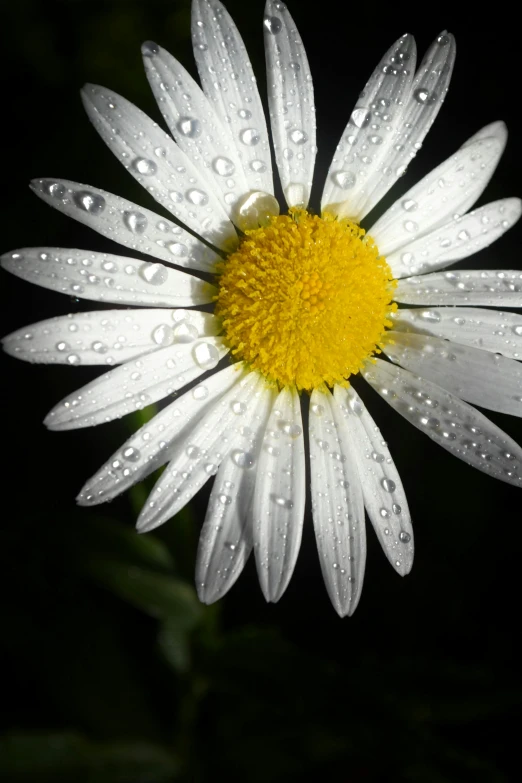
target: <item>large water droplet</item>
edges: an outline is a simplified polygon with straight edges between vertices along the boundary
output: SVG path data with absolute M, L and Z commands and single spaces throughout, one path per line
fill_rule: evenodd
M 371 119 L 371 112 L 366 109 L 367 108 L 357 107 L 352 113 L 350 118 L 350 122 L 359 128 L 366 127 L 369 123 Z
M 154 161 L 143 158 L 135 158 L 132 163 L 132 168 L 138 173 L 144 176 L 153 176 L 157 171 L 157 165 Z
M 142 213 L 138 211 L 124 211 L 123 216 L 123 221 L 128 230 L 136 234 L 140 235 L 144 233 L 147 227 L 148 223 L 147 217 Z
M 303 130 L 295 129 L 289 133 L 289 137 L 292 142 L 297 145 L 302 145 L 306 143 L 308 139 L 307 135 Z
M 401 530 L 399 534 L 399 540 L 403 543 L 409 543 L 411 540 L 411 536 L 408 532 Z
M 152 57 L 159 54 L 159 47 L 154 41 L 146 40 L 142 45 L 141 49 L 143 57 Z
M 396 490 L 396 485 L 394 481 L 386 478 L 381 479 L 381 484 L 383 488 L 386 492 L 392 493 Z
M 192 324 L 185 321 L 181 321 L 173 330 L 173 335 L 177 343 L 186 343 L 193 342 L 199 336 L 197 328 Z
M 431 310 L 425 310 L 421 311 L 420 315 L 421 319 L 430 323 L 436 323 L 440 322 L 441 318 L 440 314 L 438 312 Z
M 104 210 L 106 206 L 105 198 L 98 194 L 85 190 L 77 191 L 73 194 L 73 200 L 76 206 L 89 213 L 95 215 L 101 214 Z
M 280 19 L 276 17 L 266 16 L 264 19 L 264 26 L 266 31 L 271 34 L 275 35 L 279 33 L 282 29 L 283 25 Z
M 233 412 L 237 415 L 241 415 L 245 413 L 247 409 L 247 407 L 245 403 L 238 401 L 233 401 L 231 404 L 231 408 Z
M 146 262 L 139 269 L 139 276 L 148 283 L 157 286 L 164 284 L 168 277 L 168 268 L 159 263 L 153 264 Z
M 174 336 L 173 329 L 169 325 L 165 324 L 161 324 L 155 328 L 152 333 L 152 338 L 155 343 L 160 346 L 164 347 L 170 345 L 174 342 Z
M 239 201 L 235 208 L 234 221 L 239 228 L 244 231 L 267 225 L 270 217 L 279 214 L 279 204 L 275 197 L 268 193 L 261 191 L 254 191 Z
M 252 468 L 255 462 L 255 457 L 251 453 L 241 450 L 237 449 L 232 452 L 232 459 L 235 464 L 239 467 L 243 469 L 248 469 Z
M 188 190 L 186 194 L 187 199 L 193 204 L 197 206 L 204 206 L 208 203 L 209 199 L 207 194 L 203 191 L 197 188 L 193 188 Z
M 197 363 L 202 369 L 207 370 L 214 368 L 219 363 L 219 353 L 216 347 L 210 343 L 202 342 L 197 345 L 193 350 L 193 355 Z
M 348 171 L 340 171 L 333 174 L 333 180 L 335 184 L 339 187 L 344 190 L 350 190 L 355 186 L 356 182 L 356 176 L 354 172 Z
M 131 446 L 129 446 L 123 450 L 122 455 L 125 460 L 132 462 L 136 462 L 140 459 L 141 455 L 139 450 Z
M 254 146 L 258 144 L 260 140 L 260 134 L 256 129 L 252 128 L 248 128 L 240 132 L 240 139 L 242 143 L 248 146 Z
M 209 393 L 207 387 L 203 384 L 196 386 L 192 391 L 192 395 L 194 399 L 198 400 L 202 400 L 207 398 Z
M 231 176 L 235 171 L 235 167 L 233 163 L 229 158 L 220 156 L 213 160 L 212 166 L 216 173 L 222 176 Z
M 59 199 L 63 198 L 67 191 L 66 187 L 62 184 L 57 182 L 47 181 L 42 184 L 43 191 L 54 198 Z
M 178 257 L 185 257 L 189 254 L 188 248 L 185 244 L 177 242 L 168 242 L 165 246 L 173 256 Z
M 273 502 L 279 507 L 285 509 L 290 510 L 294 507 L 293 501 L 283 497 L 275 494 L 271 494 L 270 497 Z
M 250 167 L 254 172 L 258 173 L 262 173 L 266 171 L 266 165 L 263 161 L 259 160 L 254 160 L 250 162 Z
M 185 116 L 179 119 L 176 126 L 179 132 L 183 135 L 189 138 L 198 138 L 201 134 L 201 127 L 200 123 L 197 119 Z

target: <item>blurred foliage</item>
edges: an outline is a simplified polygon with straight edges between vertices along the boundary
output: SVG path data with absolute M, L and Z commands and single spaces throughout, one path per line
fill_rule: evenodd
M 379 783 L 384 780 L 430 783 L 505 783 L 519 778 L 511 772 L 519 760 L 515 729 L 521 718 L 518 576 L 518 560 L 522 542 L 516 490 L 476 474 L 424 440 L 422 435 L 391 419 L 384 403 L 371 393 L 367 397 L 404 477 L 415 520 L 419 562 L 410 579 L 402 581 L 388 569 L 372 537 L 369 541 L 367 579 L 360 607 L 351 620 L 339 621 L 324 594 L 309 517 L 295 577 L 280 605 L 264 606 L 251 562 L 234 591 L 216 606 L 201 606 L 192 587 L 197 541 L 206 503 L 205 491 L 175 519 L 153 534 L 138 537 L 131 526 L 156 476 L 102 509 L 75 509 L 73 499 L 81 484 L 152 412 L 152 408 L 106 427 L 72 433 L 47 433 L 37 424 L 57 399 L 94 377 L 90 368 L 39 368 L 10 361 L 4 396 L 3 436 L 9 458 L 4 486 L 4 522 L 1 545 L 4 606 L 0 647 L 4 676 L 0 778 L 11 783 L 161 783 L 218 780 L 280 783 L 334 779 L 340 783 Z M 84 118 L 77 92 L 84 80 L 108 84 L 159 119 L 142 68 L 138 45 L 147 37 L 169 47 L 195 76 L 190 46 L 190 0 L 22 0 L 3 9 L 5 126 L 12 138 L 11 154 L 5 156 L 4 248 L 44 243 L 115 251 L 109 242 L 33 201 L 25 189 L 28 177 L 53 174 L 99 185 L 150 207 L 154 203 L 113 159 Z M 401 19 L 373 27 L 369 40 L 355 31 L 349 5 L 340 3 L 329 21 L 319 21 L 297 1 L 291 7 L 308 48 L 317 90 L 320 148 L 318 170 L 323 173 L 346 119 L 343 90 L 350 105 L 378 55 L 404 30 Z M 458 77 L 424 152 L 424 170 L 412 167 L 403 188 L 445 157 L 481 124 L 498 118 L 517 120 L 518 103 L 506 100 L 504 71 L 518 73 L 517 27 L 502 17 L 503 64 L 481 48 L 494 34 L 489 26 L 476 37 L 467 22 L 460 29 Z M 90 306 L 4 278 L 3 334 L 27 322 Z M 263 92 L 262 3 L 227 2 L 243 33 Z M 520 152 L 501 165 L 488 199 L 520 191 Z M 449 21 L 431 8 L 429 31 L 423 19 L 408 21 L 423 45 Z M 498 245 L 499 258 L 518 257 L 511 232 Z M 521 430 L 508 417 L 490 416 L 520 440 Z M 478 264 L 496 266 L 496 256 L 482 254 Z M 355 86 L 346 70 L 346 56 L 355 70 Z

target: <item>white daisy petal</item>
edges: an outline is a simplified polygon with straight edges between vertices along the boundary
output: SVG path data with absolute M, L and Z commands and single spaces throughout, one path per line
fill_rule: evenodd
M 463 147 L 470 145 L 476 141 L 491 137 L 495 137 L 501 140 L 505 146 L 507 139 L 508 133 L 506 125 L 503 121 L 496 121 L 485 126 L 464 142 Z
M 381 253 L 387 257 L 402 248 L 406 250 L 411 243 L 420 237 L 454 220 L 458 220 L 477 200 L 487 185 L 499 161 L 505 146 L 506 135 L 481 138 L 460 148 L 457 152 L 428 174 L 392 205 L 369 231 L 376 242 Z
M 493 243 L 517 222 L 522 212 L 522 201 L 517 198 L 508 198 L 491 203 L 460 217 L 416 240 L 385 258 L 393 274 L 396 279 L 413 275 L 422 274 L 439 269 L 478 252 Z
M 285 387 L 274 402 L 264 438 L 258 466 L 253 507 L 253 530 L 257 570 L 262 591 L 267 601 L 277 602 L 286 589 L 293 573 L 301 542 L 306 492 L 305 485 L 305 454 L 300 402 L 297 390 Z
M 456 271 L 436 272 L 420 276 L 400 279 L 394 293 L 394 299 L 400 303 L 427 305 L 456 305 L 469 306 L 522 307 L 522 272 L 515 270 L 460 270 Z
M 160 307 L 188 307 L 212 302 L 217 291 L 214 286 L 184 272 L 163 265 L 115 255 L 75 249 L 47 248 L 24 248 L 5 254 L 0 260 L 2 267 L 18 277 L 46 288 L 78 298 L 104 302 L 142 306 L 152 305 Z
M 393 148 L 403 121 L 404 105 L 410 95 L 416 60 L 416 48 L 414 38 L 408 34 L 398 39 L 386 53 L 368 81 L 352 114 L 335 152 L 326 180 L 321 203 L 322 210 L 329 210 L 342 217 L 361 219 L 364 213 L 363 207 L 374 188 L 376 178 L 383 178 L 382 169 L 394 155 Z
M 196 585 L 200 600 L 208 604 L 220 599 L 232 586 L 242 571 L 253 546 L 252 525 L 252 501 L 256 476 L 259 470 L 258 460 L 263 434 L 275 393 L 267 388 L 262 390 L 256 408 L 251 412 L 245 412 L 243 419 L 244 423 L 237 434 L 233 447 L 221 465 L 216 476 L 199 542 L 196 570 Z
M 336 386 L 334 390 L 334 397 L 343 412 L 356 458 L 359 476 L 361 481 L 365 507 L 382 547 L 392 566 L 403 576 L 410 572 L 413 562 L 414 550 L 412 525 L 405 492 L 397 469 L 380 431 L 353 387 L 346 389 Z
M 329 392 L 323 393 L 313 390 L 310 400 L 310 416 L 309 423 L 312 507 L 314 525 L 322 572 L 331 601 L 340 616 L 350 615 L 354 612 L 360 597 L 364 575 L 366 552 L 366 539 L 362 488 L 345 421 L 339 406 Z
M 410 372 L 382 360 L 377 359 L 368 363 L 363 373 L 364 377 L 389 404 L 412 424 L 453 454 L 474 467 L 496 478 L 516 486 L 522 486 L 522 449 L 508 436 L 482 414 L 444 389 Z
M 202 177 L 199 170 L 163 130 L 140 110 L 120 95 L 95 85 L 87 85 L 82 92 L 82 98 L 89 118 L 106 144 L 127 169 L 151 194 L 155 199 L 191 229 L 219 248 L 230 249 L 237 241 L 237 235 L 218 197 L 207 180 Z
M 415 75 L 409 100 L 404 108 L 398 133 L 395 138 L 392 153 L 384 162 L 380 177 L 374 178 L 374 189 L 367 197 L 361 214 L 361 218 L 373 209 L 388 191 L 405 172 L 408 166 L 421 147 L 423 141 L 443 104 L 448 88 L 454 65 L 456 50 L 454 37 L 445 31 L 434 40 Z
M 50 411 L 44 423 L 52 430 L 65 430 L 87 427 L 110 421 L 145 407 L 175 392 L 218 364 L 227 351 L 219 337 L 208 337 L 189 343 L 179 343 L 155 351 L 128 362 L 106 373 L 67 397 Z
M 430 336 L 420 334 L 391 331 L 387 333 L 388 339 L 394 342 L 385 342 L 382 349 L 390 359 L 413 372 L 436 383 L 464 400 L 489 409 L 522 417 L 522 364 L 497 354 Z
M 218 258 L 217 254 L 202 242 L 179 226 L 153 212 L 120 197 L 95 187 L 61 179 L 38 179 L 32 181 L 31 188 L 40 198 L 59 211 L 86 225 L 108 238 L 134 250 L 176 265 L 204 271 L 212 271 Z
M 401 309 L 392 315 L 394 325 L 394 329 L 409 332 L 419 332 L 450 340 L 454 342 L 501 354 L 512 359 L 522 360 L 522 315 L 494 310 L 461 307 L 457 308 L 429 308 Z
M 105 502 L 112 499 L 143 479 L 169 460 L 178 443 L 178 439 L 183 437 L 227 391 L 235 385 L 241 377 L 242 364 L 235 364 L 212 375 L 180 397 L 157 414 L 130 437 L 85 485 L 79 494 L 77 500 L 80 505 L 91 505 Z M 209 463 L 208 468 L 209 475 L 215 473 L 217 466 Z
M 198 168 L 202 176 L 210 180 L 212 188 L 220 194 L 222 204 L 229 217 L 233 211 L 233 205 L 250 190 L 228 128 L 224 127 L 214 108 L 198 85 L 182 65 L 164 49 L 151 42 L 146 42 L 142 48 L 146 73 L 162 114 L 178 145 Z
M 228 127 L 242 164 L 250 189 L 273 194 L 271 159 L 266 122 L 254 74 L 244 44 L 234 23 L 223 5 L 217 0 L 211 3 L 206 0 L 193 0 L 192 11 L 192 34 L 194 53 L 204 93 L 212 103 L 223 125 Z
M 142 532 L 151 530 L 162 524 L 185 506 L 206 482 L 212 473 L 211 465 L 217 468 L 233 445 L 237 436 L 243 426 L 242 415 L 248 408 L 256 405 L 256 399 L 266 391 L 265 381 L 259 373 L 251 372 L 242 377 L 238 374 L 238 382 L 209 410 L 184 439 L 179 451 L 173 458 L 154 487 L 137 521 L 137 529 Z M 233 502 L 230 492 L 222 496 L 221 501 L 224 505 Z
M 185 310 L 146 309 L 142 310 L 109 310 L 81 313 L 52 318 L 20 329 L 3 338 L 3 348 L 8 354 L 33 363 L 63 364 L 76 365 L 118 364 L 172 343 L 192 341 L 199 337 L 216 335 L 220 329 L 219 321 L 211 314 Z
M 264 32 L 267 67 L 268 96 L 272 133 L 277 164 L 282 186 L 288 205 L 306 207 L 310 197 L 316 152 L 316 120 L 312 78 L 303 43 L 285 4 L 276 0 L 267 0 L 265 8 Z

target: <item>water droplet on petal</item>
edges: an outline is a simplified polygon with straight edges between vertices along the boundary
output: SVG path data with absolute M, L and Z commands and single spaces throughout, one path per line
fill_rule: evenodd
M 230 159 L 226 157 L 221 156 L 214 159 L 212 166 L 215 172 L 219 175 L 228 177 L 234 174 L 235 170 L 235 167 L 233 163 Z
M 148 40 L 142 44 L 141 50 L 143 56 L 148 57 L 152 57 L 159 54 L 159 46 L 152 41 Z
M 258 144 L 260 140 L 260 136 L 259 131 L 253 128 L 249 128 L 240 132 L 240 139 L 242 143 L 248 146 L 254 146 Z
M 168 268 L 159 263 L 153 264 L 146 262 L 139 269 L 139 276 L 148 283 L 157 286 L 164 284 L 168 277 Z
M 174 341 L 174 334 L 173 330 L 169 325 L 165 324 L 161 324 L 153 330 L 152 335 L 153 342 L 160 346 L 165 347 L 172 344 Z
M 308 139 L 307 135 L 303 130 L 295 129 L 289 133 L 289 137 L 292 142 L 297 145 L 302 145 L 306 143 Z
M 339 187 L 344 190 L 349 190 L 353 188 L 356 183 L 356 176 L 354 172 L 348 171 L 340 171 L 333 174 L 333 180 L 335 184 Z
M 101 214 L 104 210 L 106 206 L 106 202 L 104 197 L 98 194 L 90 192 L 86 190 L 76 191 L 73 195 L 73 200 L 76 206 L 85 211 L 91 213 L 89 214 L 97 215 Z
M 242 450 L 237 449 L 232 452 L 232 459 L 235 464 L 239 467 L 243 469 L 248 469 L 252 468 L 255 462 L 254 456 L 250 453 Z
M 142 213 L 138 211 L 124 211 L 123 216 L 123 221 L 128 230 L 136 234 L 140 235 L 144 233 L 147 227 L 148 223 L 147 217 Z
M 132 163 L 132 167 L 134 171 L 144 176 L 153 176 L 157 171 L 157 165 L 154 161 L 143 158 L 135 158 Z
M 197 345 L 193 350 L 193 355 L 196 362 L 202 369 L 207 370 L 214 368 L 219 363 L 219 353 L 216 347 L 210 343 L 202 342 Z
M 198 138 L 201 134 L 201 127 L 200 123 L 197 119 L 185 116 L 179 119 L 176 126 L 179 132 L 183 135 L 189 138 Z
M 399 534 L 399 540 L 403 543 L 409 543 L 411 540 L 411 536 L 408 532 L 401 530 Z
M 197 188 L 193 188 L 188 190 L 186 194 L 187 199 L 193 204 L 197 206 L 204 206 L 208 203 L 209 199 L 207 194 L 203 191 Z
M 197 328 L 192 324 L 181 320 L 173 330 L 173 336 L 177 343 L 186 343 L 193 342 L 199 335 Z
M 385 478 L 381 480 L 381 484 L 383 488 L 386 492 L 392 493 L 396 490 L 396 485 L 394 481 L 386 478 Z
M 276 17 L 266 16 L 263 23 L 266 31 L 271 34 L 276 35 L 281 31 L 283 26 L 281 20 Z
M 122 455 L 125 460 L 132 462 L 136 462 L 140 459 L 141 455 L 139 450 L 131 446 L 129 446 L 123 450 Z

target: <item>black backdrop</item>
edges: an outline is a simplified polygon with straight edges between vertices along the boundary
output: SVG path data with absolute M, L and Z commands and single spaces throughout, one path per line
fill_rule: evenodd
M 41 419 L 58 400 L 96 375 L 95 368 L 46 368 L 3 357 L 2 409 L 3 471 L 2 578 L 4 582 L 0 647 L 5 675 L 0 770 L 9 781 L 204 781 L 225 775 L 229 781 L 297 781 L 305 777 L 343 781 L 510 781 L 518 750 L 512 736 L 521 711 L 520 650 L 516 643 L 519 620 L 520 493 L 454 459 L 397 416 L 369 389 L 364 397 L 391 447 L 407 491 L 416 534 L 416 564 L 406 580 L 393 574 L 371 532 L 362 601 L 352 619 L 339 619 L 330 605 L 322 583 L 309 513 L 295 576 L 279 605 L 265 605 L 251 563 L 231 593 L 214 608 L 199 608 L 191 588 L 197 538 L 209 491 L 200 493 L 187 511 L 148 537 L 133 536 L 133 523 L 144 493 L 139 489 L 95 511 L 75 508 L 77 490 L 139 423 L 125 420 L 86 431 L 47 433 Z M 26 183 L 35 176 L 56 176 L 96 185 L 149 206 L 147 199 L 99 139 L 84 114 L 77 91 L 86 80 L 109 86 L 160 119 L 142 69 L 139 46 L 143 39 L 158 40 L 196 74 L 190 47 L 190 4 L 188 0 L 148 1 L 21 0 L 3 11 L 2 251 L 35 244 L 117 250 L 108 241 L 53 211 L 30 194 Z M 380 18 L 377 7 L 322 3 L 315 12 L 296 1 L 290 8 L 307 48 L 316 92 L 319 150 L 312 207 L 317 207 L 329 160 L 363 83 L 388 45 L 407 29 L 416 35 L 420 52 L 446 25 L 457 35 L 457 63 L 447 100 L 417 159 L 392 194 L 398 195 L 445 158 L 485 123 L 505 119 L 511 132 L 507 150 L 480 203 L 521 193 L 520 44 L 514 19 L 486 20 L 470 8 L 466 22 L 455 17 L 455 9 L 412 15 L 396 6 Z M 46 317 L 89 308 L 2 274 L 2 334 Z M 263 3 L 229 0 L 228 5 L 245 39 L 264 95 Z M 462 268 L 520 268 L 521 231 L 518 226 Z M 521 443 L 520 421 L 489 412 L 489 417 Z

